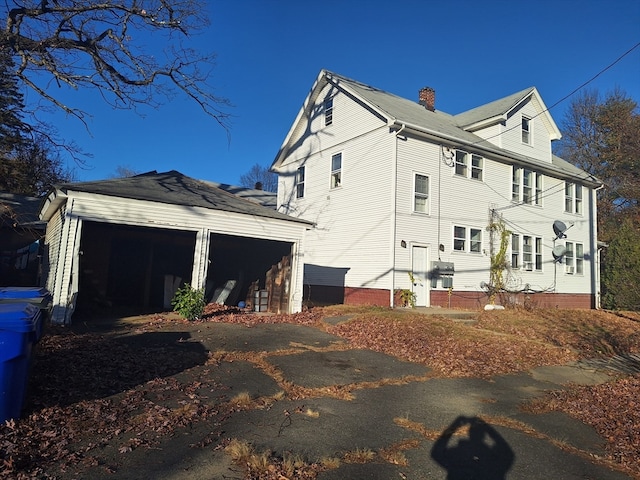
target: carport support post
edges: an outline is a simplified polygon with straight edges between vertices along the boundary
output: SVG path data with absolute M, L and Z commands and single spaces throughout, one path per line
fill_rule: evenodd
M 191 285 L 195 289 L 205 288 L 206 279 L 207 275 L 210 246 L 210 241 L 211 237 L 210 232 L 206 229 L 201 229 L 196 234 Z

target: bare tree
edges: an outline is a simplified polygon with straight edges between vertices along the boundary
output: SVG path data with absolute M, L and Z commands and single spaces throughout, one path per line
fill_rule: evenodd
M 51 86 L 67 86 L 74 89 L 85 88 L 96 88 L 106 102 L 116 108 L 135 108 L 140 105 L 159 106 L 162 98 L 169 99 L 178 91 L 197 102 L 204 112 L 227 129 L 229 116 L 225 110 L 229 105 L 228 100 L 214 95 L 209 79 L 215 58 L 214 54 L 203 54 L 187 47 L 183 42 L 191 35 L 208 27 L 205 0 L 13 0 L 8 8 L 5 28 L 0 34 L 0 48 L 7 49 L 16 60 L 16 76 L 28 87 L 48 102 L 83 121 L 88 112 L 68 104 L 53 92 Z M 161 51 L 145 47 L 145 43 L 165 46 Z
M 261 189 L 270 192 L 277 192 L 277 186 L 278 178 L 277 174 L 269 170 L 270 169 L 255 163 L 248 172 L 240 176 L 240 183 L 242 187 Z

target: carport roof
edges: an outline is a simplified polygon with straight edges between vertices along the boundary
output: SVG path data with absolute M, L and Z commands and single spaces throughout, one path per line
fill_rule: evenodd
M 312 225 L 311 222 L 292 217 L 263 206 L 253 201 L 247 200 L 217 187 L 212 183 L 198 180 L 184 175 L 177 171 L 174 170 L 162 173 L 154 171 L 130 177 L 87 182 L 67 183 L 55 187 L 66 194 L 70 191 L 89 193 L 176 205 L 191 206 L 290 221 Z

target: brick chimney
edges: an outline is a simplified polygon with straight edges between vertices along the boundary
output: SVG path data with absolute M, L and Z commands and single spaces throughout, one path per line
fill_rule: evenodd
M 425 87 L 419 90 L 419 104 L 424 106 L 427 109 L 431 111 L 435 111 L 435 90 L 430 87 Z

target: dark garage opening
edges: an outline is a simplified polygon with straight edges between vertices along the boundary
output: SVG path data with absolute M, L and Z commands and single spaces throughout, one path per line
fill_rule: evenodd
M 133 314 L 166 311 L 165 277 L 181 278 L 183 283 L 191 281 L 196 236 L 195 232 L 135 226 L 130 226 L 92 222 L 84 222 L 82 232 L 77 305 L 76 310 L 82 312 L 95 312 L 104 309 L 123 311 Z
M 211 234 L 211 240 L 206 292 L 207 300 L 215 300 L 214 294 L 228 282 L 233 280 L 237 283 L 224 303 L 230 305 L 236 305 L 247 298 L 252 283 L 256 282 L 259 289 L 265 288 L 265 279 L 267 271 L 284 257 L 291 255 L 293 243 L 237 236 L 217 234 Z

